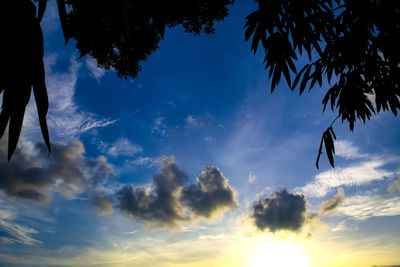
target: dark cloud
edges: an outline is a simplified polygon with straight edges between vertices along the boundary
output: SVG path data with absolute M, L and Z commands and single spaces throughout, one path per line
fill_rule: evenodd
M 338 188 L 338 192 L 330 199 L 323 202 L 321 206 L 321 211 L 326 214 L 331 212 L 335 210 L 336 208 L 342 204 L 345 198 L 344 189 L 342 188 Z
M 220 210 L 237 207 L 238 204 L 235 198 L 236 193 L 229 184 L 226 178 L 218 168 L 214 167 L 207 167 L 202 172 L 196 179 L 197 183 L 184 188 L 182 192 L 182 200 L 190 209 L 196 215 L 208 218 L 215 214 Z
M 105 179 L 113 175 L 113 168 L 103 156 L 96 159 L 86 158 L 84 155 L 84 148 L 81 142 L 77 140 L 74 140 L 68 145 L 56 143 L 52 144 L 52 151 L 49 157 L 47 150 L 43 144 L 33 144 L 29 146 L 22 146 L 18 148 L 10 163 L 6 159 L 6 142 L 0 142 L 0 190 L 4 190 L 7 194 L 15 197 L 33 200 L 39 202 L 49 202 L 54 191 L 61 193 L 65 198 L 73 198 L 80 193 L 93 190 L 98 185 L 104 182 Z
M 251 216 L 254 220 L 256 227 L 261 230 L 267 229 L 272 232 L 283 230 L 297 231 L 301 229 L 306 219 L 306 200 L 303 194 L 291 194 L 284 189 L 279 192 L 274 192 L 270 198 L 256 200 L 253 204 L 251 210 Z
M 197 184 L 189 186 L 183 185 L 188 178 L 176 165 L 173 157 L 162 157 L 160 160 L 161 167 L 161 172 L 154 175 L 152 181 L 151 188 L 141 187 L 135 187 L 132 185 L 126 185 L 117 193 L 119 200 L 119 209 L 128 215 L 156 227 L 173 227 L 184 221 L 189 221 L 198 216 L 209 218 L 218 211 L 237 206 L 235 198 L 235 192 L 229 185 L 227 180 L 217 168 L 213 167 L 207 167 L 197 179 Z
M 97 211 L 99 216 L 106 216 L 112 214 L 114 210 L 113 207 L 113 202 L 111 198 L 107 196 L 94 196 L 92 200 L 93 205 L 96 207 Z
M 162 167 L 161 172 L 154 175 L 152 181 L 151 190 L 144 187 L 135 187 L 131 185 L 125 185 L 118 193 L 120 210 L 124 212 L 128 215 L 144 221 L 155 226 L 174 226 L 180 221 L 184 220 L 184 218 L 181 214 L 182 207 L 179 201 L 179 195 L 185 180 L 187 179 L 185 174 L 175 165 L 173 157 L 164 157 L 159 160 Z

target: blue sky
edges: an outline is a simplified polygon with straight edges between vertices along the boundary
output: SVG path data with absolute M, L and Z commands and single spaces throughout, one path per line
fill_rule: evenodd
M 0 143 L 0 168 L 4 183 L 0 183 L 0 266 L 291 266 L 282 252 L 310 266 L 386 266 L 399 264 L 400 190 L 399 170 L 400 156 L 400 130 L 398 119 L 389 113 L 380 113 L 365 125 L 357 123 L 353 133 L 338 121 L 334 127 L 338 139 L 336 143 L 336 168 L 332 169 L 324 156 L 320 162 L 320 170 L 315 169 L 315 160 L 321 134 L 336 116 L 330 110 L 323 113 L 321 102 L 327 85 L 300 96 L 289 90 L 283 81 L 271 95 L 261 52 L 254 55 L 250 52 L 250 44 L 244 41 L 244 18 L 256 7 L 251 2 L 237 1 L 224 22 L 216 25 L 216 34 L 195 36 L 184 32 L 180 27 L 167 30 L 158 50 L 142 65 L 143 69 L 135 80 L 118 78 L 113 70 L 105 71 L 98 69 L 94 60 L 86 56 L 80 60 L 72 42 L 64 46 L 54 4 L 51 0 L 42 23 L 46 40 L 45 59 L 50 105 L 48 120 L 53 149 L 49 159 L 45 155 L 33 100 L 28 108 L 19 149 L 11 162 L 7 164 L 5 140 Z M 275 201 L 295 200 L 305 208 L 299 228 L 293 224 L 294 216 L 286 228 L 272 224 L 263 216 L 270 211 L 265 207 L 259 218 L 254 212 L 255 203 L 267 204 L 273 209 Z M 260 229 L 258 221 L 269 227 Z

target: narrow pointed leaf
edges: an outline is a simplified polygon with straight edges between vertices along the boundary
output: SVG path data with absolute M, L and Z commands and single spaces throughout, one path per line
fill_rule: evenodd
M 38 12 L 38 16 L 37 18 L 39 23 L 40 23 L 42 19 L 46 9 L 47 4 L 47 0 L 39 0 Z
M 316 166 L 318 170 L 319 168 L 319 161 L 320 157 L 322 154 L 322 148 L 324 140 L 324 134 L 321 138 L 320 144 L 317 157 L 316 162 Z
M 18 143 L 19 138 L 22 127 L 26 106 L 29 101 L 30 96 L 31 92 L 31 85 L 25 85 L 24 87 L 20 87 L 17 89 L 22 90 L 22 94 L 16 103 L 12 111 L 10 118 L 9 129 L 8 152 L 8 160 L 9 162 L 15 150 Z
M 11 115 L 12 109 L 11 107 L 14 105 L 14 96 L 10 90 L 11 89 L 8 89 L 4 91 L 2 109 L 0 115 L 0 140 L 3 136 Z
M 306 64 L 300 71 L 296 76 L 291 88 L 293 90 L 294 90 L 298 83 L 301 77 L 301 76 L 306 69 L 309 65 L 310 64 Z
M 309 65 L 303 76 L 302 82 L 301 82 L 299 91 L 300 95 L 302 94 L 306 86 L 309 79 L 309 75 L 311 70 L 311 65 Z
M 71 37 L 68 28 L 67 18 L 67 14 L 64 0 L 57 0 L 58 11 L 61 25 L 65 41 L 65 43 L 69 43 L 68 42 Z
M 328 158 L 329 162 L 332 167 L 334 167 L 334 161 L 333 157 L 334 151 L 334 146 L 332 137 L 328 129 L 326 132 L 325 130 L 324 137 L 325 137 L 324 139 L 326 154 Z
M 42 62 L 41 69 L 41 73 L 40 80 L 36 83 L 34 84 L 33 89 L 34 94 L 37 107 L 38 114 L 42 135 L 43 137 L 49 152 L 50 154 L 51 148 L 50 141 L 47 124 L 46 117 L 48 109 L 48 99 L 47 90 L 45 84 L 45 75 L 44 66 Z

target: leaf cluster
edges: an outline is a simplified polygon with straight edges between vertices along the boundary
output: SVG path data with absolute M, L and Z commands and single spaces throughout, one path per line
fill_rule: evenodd
M 166 28 L 182 25 L 186 32 L 197 34 L 203 33 L 214 33 L 214 21 L 220 21 L 229 14 L 227 6 L 234 2 L 230 0 L 151 0 L 147 1 L 117 0 L 113 1 L 105 0 L 65 0 L 70 11 L 67 18 L 66 40 L 72 38 L 76 40 L 76 45 L 82 56 L 89 54 L 97 60 L 99 66 L 105 69 L 114 68 L 120 77 L 130 77 L 134 78 L 141 69 L 140 63 L 146 60 L 149 55 L 158 49 L 158 44 L 163 37 Z
M 0 33 L 2 37 L 0 44 L 0 49 L 2 64 L 0 64 L 0 93 L 3 93 L 3 99 L 0 116 L 0 139 L 2 138 L 7 127 L 9 124 L 8 155 L 9 161 L 17 145 L 21 130 L 26 106 L 30 100 L 32 89 L 35 97 L 42 135 L 50 152 L 50 142 L 47 127 L 46 116 L 48 108 L 48 100 L 45 82 L 45 72 L 43 58 L 43 36 L 40 24 L 43 8 L 39 12 L 39 17 L 36 17 L 36 6 L 29 0 L 21 0 L 19 1 L 2 1 L 1 5 L 0 26 Z
M 76 40 L 76 45 L 81 57 L 88 54 L 95 58 L 99 66 L 104 69 L 115 69 L 120 77 L 130 77 L 135 78 L 141 68 L 140 63 L 146 60 L 148 56 L 158 48 L 158 43 L 164 36 L 165 28 L 182 25 L 186 32 L 197 34 L 203 32 L 208 34 L 214 32 L 214 22 L 223 20 L 228 14 L 227 6 L 232 4 L 234 0 L 151 0 L 147 1 L 131 0 L 57 0 L 58 12 L 66 44 L 71 38 Z M 1 40 L 0 47 L 2 62 L 0 66 L 0 94 L 4 93 L 0 117 L 0 140 L 9 124 L 8 153 L 9 161 L 17 145 L 21 130 L 26 106 L 29 102 L 32 89 L 35 97 L 39 118 L 40 125 L 45 142 L 50 153 L 50 142 L 46 118 L 48 107 L 48 99 L 45 81 L 45 72 L 43 60 L 43 35 L 40 24 L 42 18 L 46 10 L 47 0 L 6 0 L 1 2 L 0 27 Z
M 247 17 L 245 36 L 247 41 L 252 37 L 251 49 L 255 54 L 260 42 L 264 49 L 265 55 L 265 66 L 269 71 L 269 78 L 272 78 L 271 91 L 279 84 L 282 74 L 291 90 L 298 88 L 301 95 L 307 87 L 310 91 L 317 83 L 321 87 L 325 79 L 331 84 L 322 102 L 324 112 L 328 105 L 333 111 L 337 111 L 342 122 L 347 121 L 352 132 L 356 120 L 366 121 L 370 119 L 373 114 L 382 110 L 391 110 L 395 116 L 400 106 L 400 93 L 400 2 L 388 0 L 306 0 L 302 1 L 274 0 L 257 0 L 259 8 Z M 333 167 L 333 142 L 331 143 L 332 124 L 323 134 L 321 144 L 325 143 L 329 161 Z M 309 63 L 305 63 L 298 69 L 297 65 L 303 64 L 297 56 L 306 51 Z M 320 148 L 317 160 L 317 166 L 321 152 Z M 370 98 L 375 98 L 375 104 L 371 102 Z

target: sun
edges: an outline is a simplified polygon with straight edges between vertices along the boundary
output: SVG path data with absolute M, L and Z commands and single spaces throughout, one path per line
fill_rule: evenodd
M 272 240 L 254 248 L 249 258 L 250 266 L 253 267 L 294 267 L 292 266 L 301 267 L 309 267 L 308 262 L 308 258 L 306 254 L 302 253 L 298 247 L 294 244 L 288 242 L 278 241 L 272 241 Z

